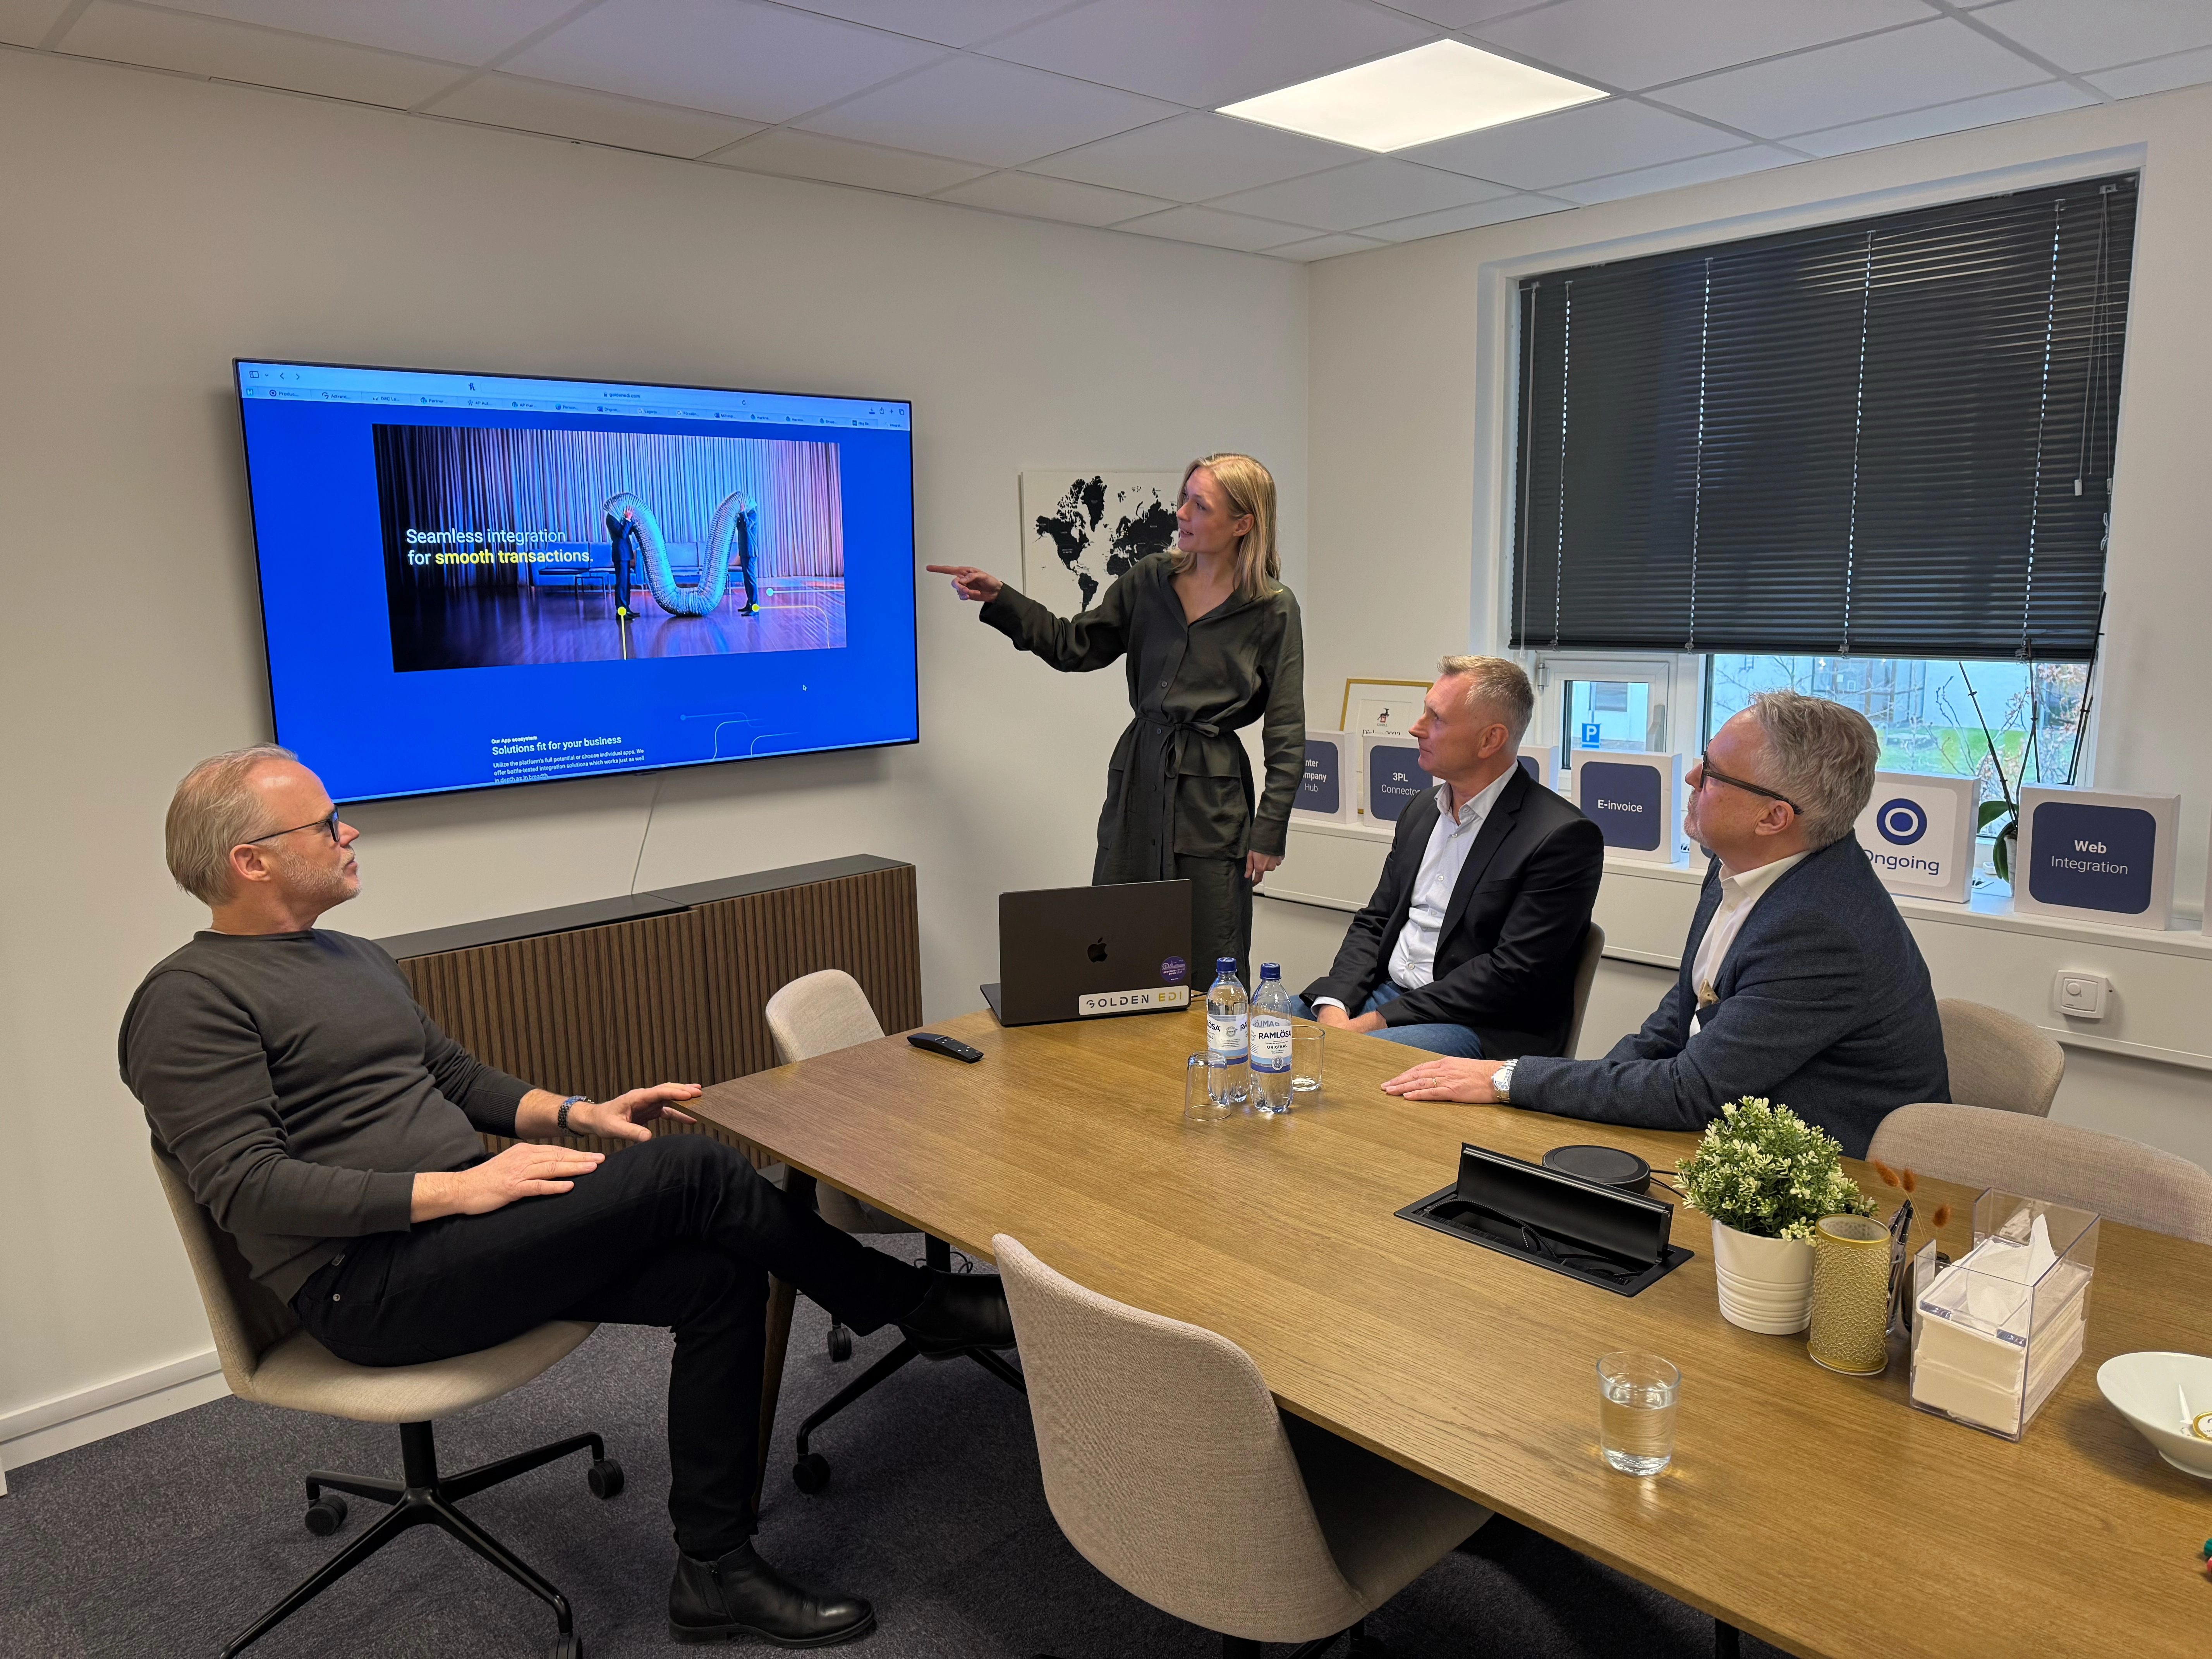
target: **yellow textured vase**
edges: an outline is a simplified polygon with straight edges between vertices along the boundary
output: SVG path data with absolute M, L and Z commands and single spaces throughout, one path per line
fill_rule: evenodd
M 1814 1273 L 1807 1352 L 1815 1362 L 1832 1370 L 1852 1375 L 1877 1376 L 1887 1367 L 1887 1337 L 1892 1241 L 1884 1224 L 1869 1218 L 1839 1215 L 1821 1218 L 1815 1229 Z

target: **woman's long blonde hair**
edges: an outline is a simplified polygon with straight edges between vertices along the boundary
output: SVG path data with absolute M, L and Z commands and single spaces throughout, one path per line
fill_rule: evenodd
M 1236 592 L 1241 599 L 1254 599 L 1267 597 L 1279 577 L 1280 559 L 1275 539 L 1276 488 L 1271 472 L 1255 459 L 1242 453 L 1225 453 L 1206 455 L 1191 462 L 1183 471 L 1182 484 L 1186 489 L 1191 474 L 1200 468 L 1207 469 L 1223 490 L 1236 516 L 1250 515 L 1253 527 L 1238 541 L 1235 556 Z M 1173 573 L 1182 574 L 1191 568 L 1195 559 L 1177 546 L 1173 556 Z

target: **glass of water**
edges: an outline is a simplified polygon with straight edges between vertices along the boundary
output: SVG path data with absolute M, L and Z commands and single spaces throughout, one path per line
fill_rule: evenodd
M 1323 1028 L 1313 1020 L 1292 1019 L 1291 1024 L 1292 1054 L 1292 1088 L 1295 1093 L 1318 1091 L 1321 1085 L 1323 1054 Z
M 1601 1450 L 1608 1465 L 1618 1472 L 1638 1476 L 1655 1475 L 1668 1466 L 1673 1455 L 1680 1373 L 1674 1364 L 1655 1353 L 1625 1349 L 1607 1353 L 1597 1361 Z
M 1209 1064 L 1206 1053 L 1190 1054 L 1186 1061 L 1186 1090 L 1183 1115 L 1186 1123 L 1210 1123 L 1221 1121 L 1235 1115 L 1237 1110 L 1227 1100 L 1230 1066 Z

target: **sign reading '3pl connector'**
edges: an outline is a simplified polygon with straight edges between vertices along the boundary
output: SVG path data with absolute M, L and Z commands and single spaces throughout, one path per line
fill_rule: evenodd
M 2029 785 L 2021 790 L 2018 866 L 2014 872 L 2014 908 L 2022 912 L 2076 916 L 2149 930 L 2165 931 L 2171 921 L 2174 848 L 2179 825 L 2179 797 Z
M 1394 824 L 1413 799 L 1434 788 L 1433 779 L 1419 763 L 1418 747 L 1401 737 L 1369 735 L 1363 739 L 1365 793 L 1362 811 L 1366 820 L 1376 824 Z
M 1979 780 L 1877 771 L 1869 802 L 1855 823 L 1856 838 L 1888 892 L 1955 902 L 1967 902 L 1973 864 Z
M 1575 805 L 1600 828 L 1609 851 L 1660 863 L 1675 863 L 1686 845 L 1681 831 L 1683 759 L 1678 755 L 1577 749 L 1571 754 Z

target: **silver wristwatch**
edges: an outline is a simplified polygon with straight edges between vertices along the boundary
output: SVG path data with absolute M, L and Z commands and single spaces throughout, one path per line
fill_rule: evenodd
M 1517 1065 L 1517 1058 L 1507 1060 L 1492 1075 L 1492 1082 L 1498 1101 L 1503 1103 L 1510 1103 L 1511 1096 L 1510 1091 L 1513 1075 Z

